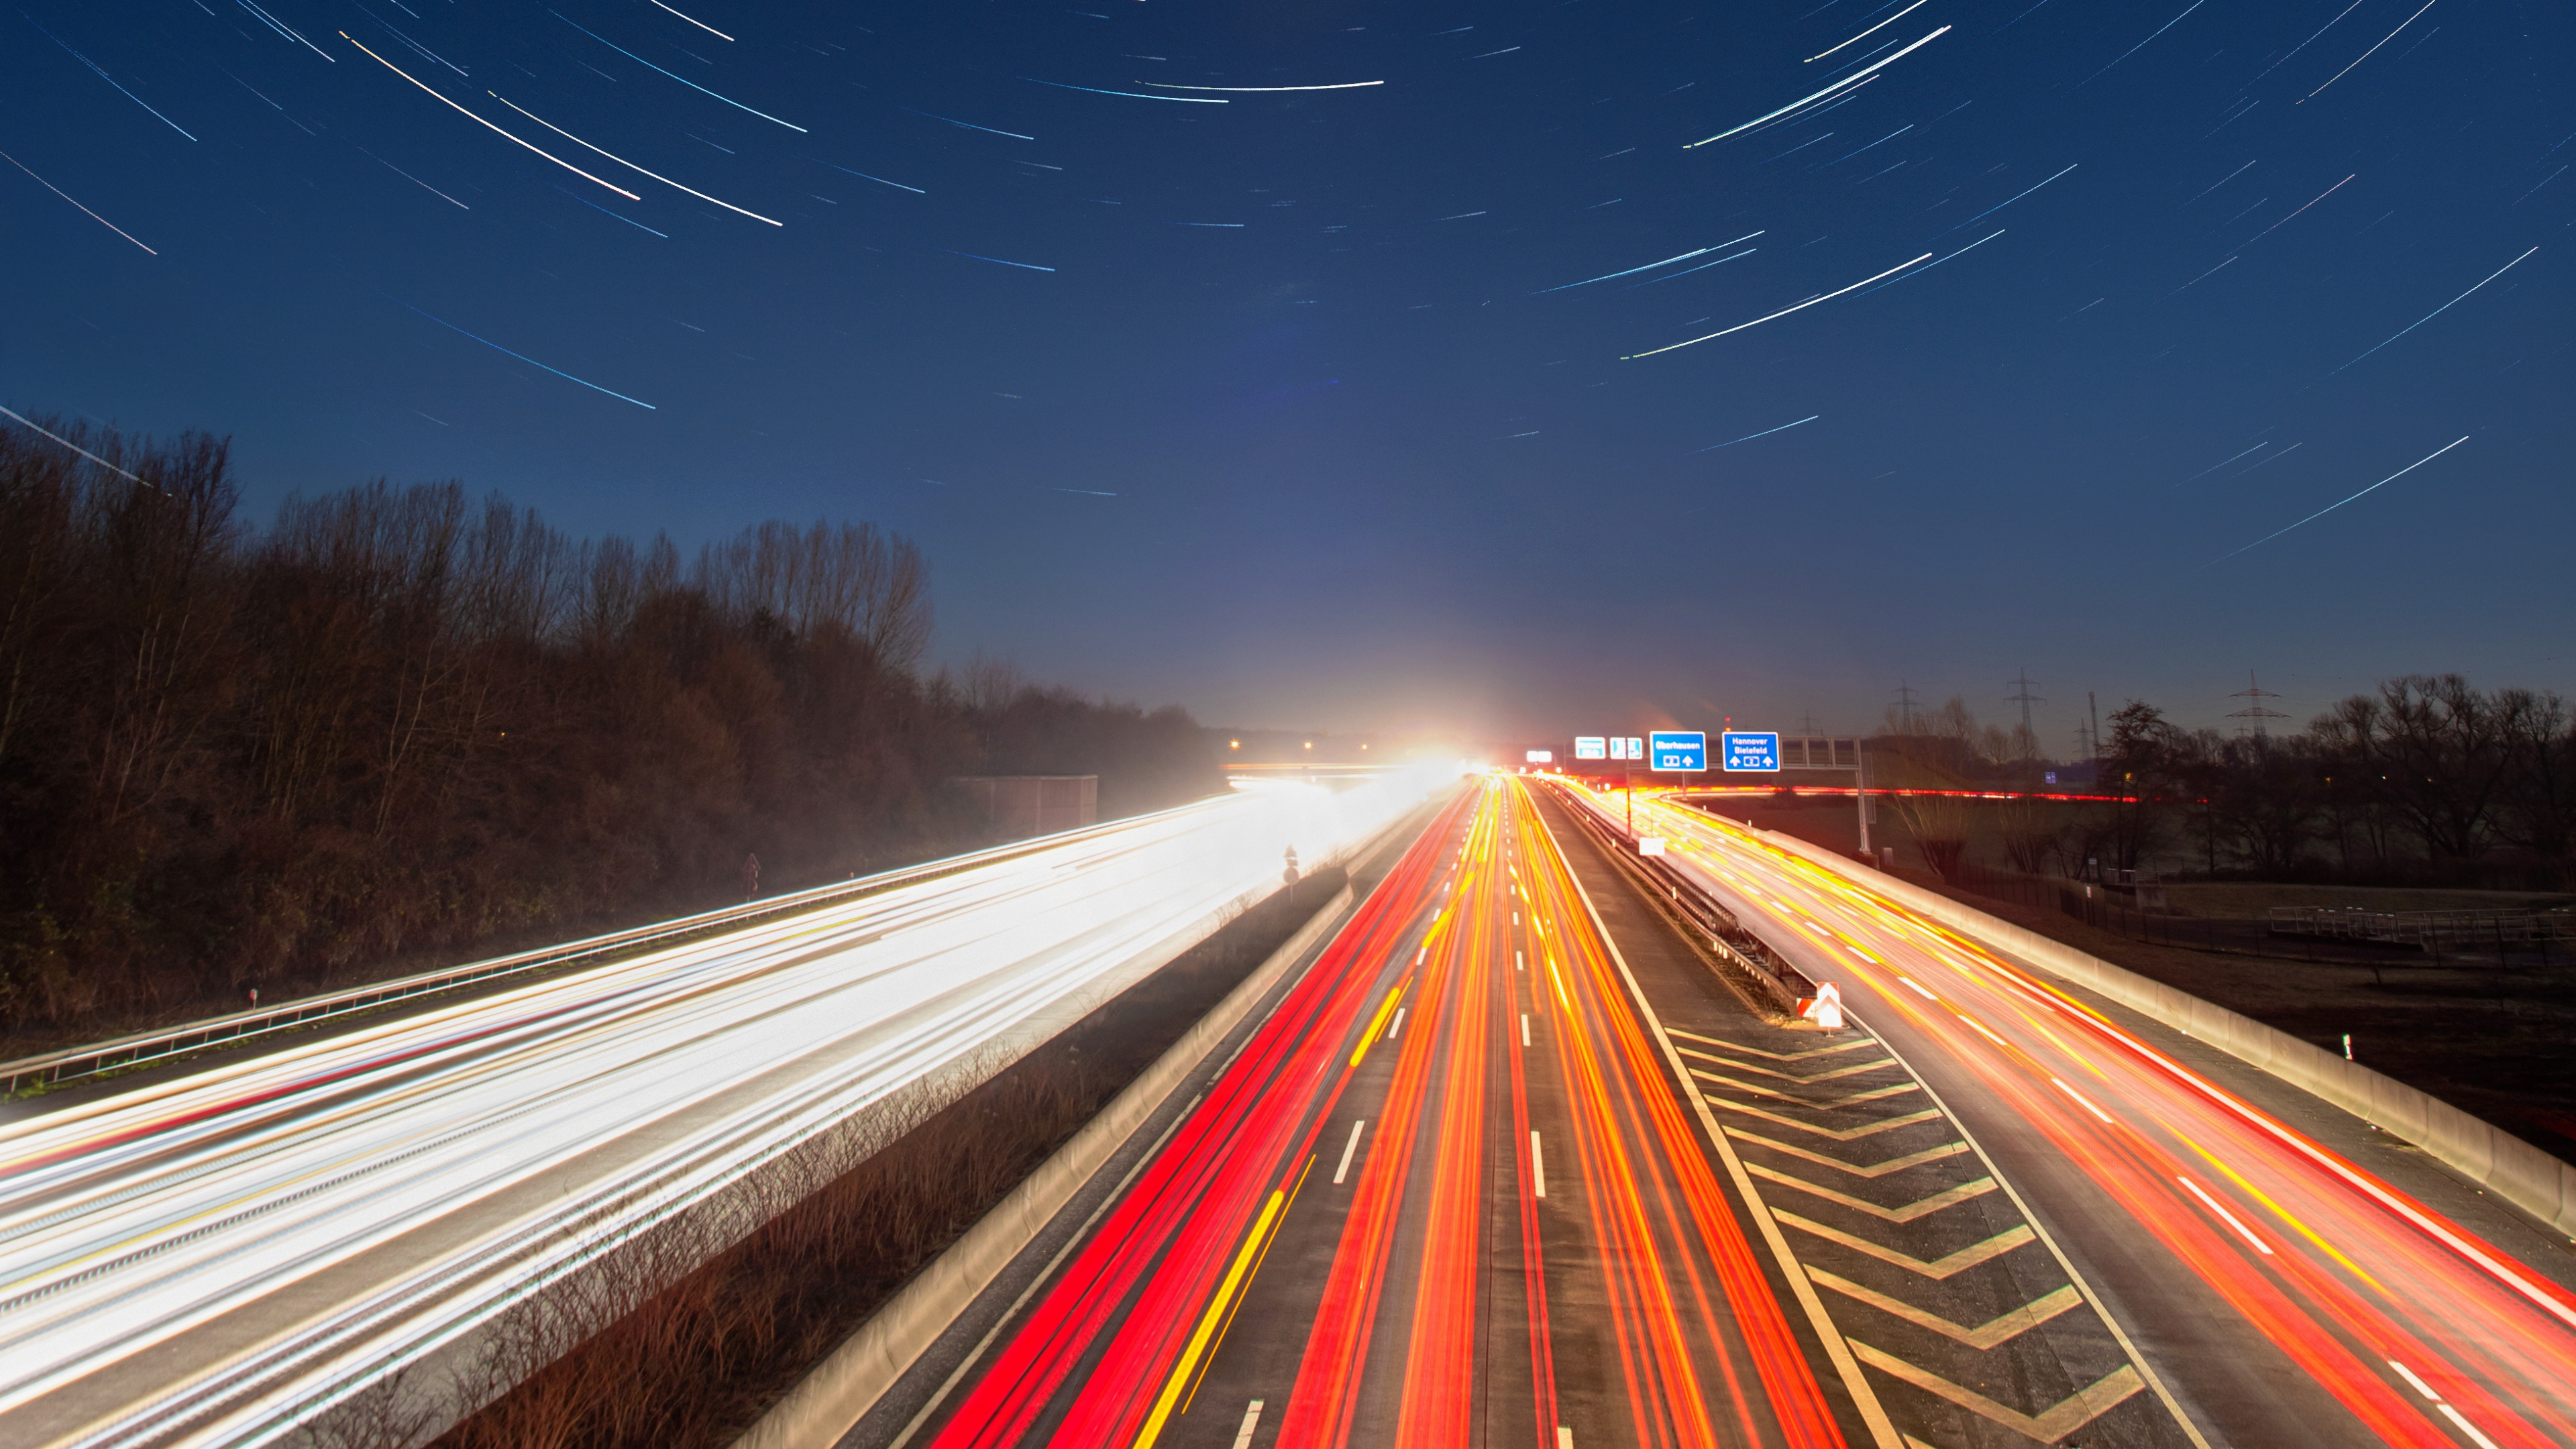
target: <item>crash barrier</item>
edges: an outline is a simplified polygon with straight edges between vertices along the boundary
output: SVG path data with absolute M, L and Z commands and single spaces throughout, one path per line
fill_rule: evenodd
M 1350 915 L 1355 891 L 1347 885 L 1203 1019 L 958 1241 L 884 1305 L 738 1440 L 734 1449 L 831 1449 L 1054 1218 L 1076 1193 L 1194 1072 L 1304 955 Z
M 2205 1041 L 2426 1151 L 2457 1173 L 2570 1237 L 2576 1237 L 2576 1167 L 2474 1116 L 2387 1076 L 2269 1026 L 1928 890 L 1780 832 L 1762 832 L 1762 842 L 1807 859 L 1948 928 L 1986 943 L 2199 1040 Z
M 1573 814 L 1631 877 L 1640 881 L 1700 930 L 1714 950 L 1744 973 L 1784 1012 L 1803 1013 L 1818 994 L 1818 987 L 1799 970 L 1781 958 L 1690 875 L 1671 864 L 1668 856 L 1644 853 L 1636 839 L 1604 817 L 1589 796 L 1569 789 L 1565 796 L 1574 807 Z
M 23 1087 L 46 1086 L 301 1027 L 322 1020 L 467 985 L 574 963 L 646 946 L 674 943 L 701 933 L 731 929 L 949 875 L 1113 832 L 1135 824 L 1130 818 L 1086 829 L 1030 839 L 916 866 L 828 884 L 577 941 L 406 976 L 0 1063 L 0 1094 L 16 1093 Z M 1182 810 L 1206 808 L 1205 801 Z

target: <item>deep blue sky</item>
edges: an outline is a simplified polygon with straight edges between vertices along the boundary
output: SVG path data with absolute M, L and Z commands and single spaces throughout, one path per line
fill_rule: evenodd
M 2045 742 L 2063 745 L 2087 688 L 2215 722 L 2250 666 L 2301 717 L 2388 672 L 2460 668 L 2482 682 L 2570 686 L 2570 587 L 2576 9 L 2529 0 L 1949 0 L 1760 4 L 792 4 L 688 0 L 604 0 L 29 0 L 0 19 L 0 150 L 158 255 L 0 165 L 0 403 L 148 429 L 231 432 L 255 518 L 290 490 L 451 477 L 536 505 L 563 528 L 705 540 L 766 516 L 874 519 L 920 540 L 935 567 L 943 655 L 1006 654 L 1033 674 L 1239 723 L 1548 732 L 1700 722 L 1867 724 L 1900 679 L 1997 716 L 2015 670 L 2039 681 Z M 1691 148 L 1943 28 L 1948 32 L 1785 121 Z M 1928 255 L 1939 265 L 1657 357 L 1632 355 L 1750 321 Z M 352 40 L 471 111 L 641 198 L 590 183 L 426 95 Z M 783 225 L 722 211 L 549 132 L 490 92 L 626 160 Z M 2226 557 L 2465 436 L 2467 442 L 2346 507 Z M 2378 352 L 2344 365 L 2520 257 L 2510 270 Z M 634 400 L 648 410 L 487 348 L 449 326 Z M 1371 82 L 1322 92 L 1180 91 Z

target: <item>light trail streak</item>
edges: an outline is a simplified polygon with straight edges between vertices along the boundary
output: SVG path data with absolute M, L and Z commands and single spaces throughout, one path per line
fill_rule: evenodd
M 775 226 L 782 226 L 780 222 L 716 198 L 660 175 L 607 151 L 540 118 L 493 92 L 487 91 L 496 100 L 552 131 L 620 164 L 690 195 L 750 218 Z
M 1139 92 L 1130 92 L 1053 82 L 1022 76 L 1022 81 L 1063 89 L 1108 95 L 1188 103 L 1211 104 L 1228 104 L 1227 100 L 1216 98 L 1162 96 Z
M 1921 6 L 1927 0 L 1914 0 L 1913 4 L 1834 47 L 1810 57 L 1804 63 L 1812 63 L 1851 45 L 1902 18 Z
M 2122 62 L 2201 6 L 2206 0 L 2193 0 L 2193 4 L 2132 48 L 2088 77 L 2081 84 L 2085 84 Z
M 2317 31 L 2255 77 L 2255 81 L 2259 81 L 2304 49 L 2361 4 L 2365 0 L 2353 0 Z
M 1533 292 L 1527 295 L 1543 295 L 1652 270 L 1703 255 L 1763 234 L 1758 231 L 1734 240 L 1700 248 L 1653 263 Z
M 580 169 L 470 111 L 402 70 L 343 32 L 339 32 L 342 38 L 399 76 L 466 117 L 563 168 L 632 200 L 640 201 L 641 196 Z
M 2355 179 L 2355 175 L 2350 175 L 2336 183 L 2311 201 L 2274 223 L 2242 245 L 2249 246 L 2255 241 L 2289 221 L 2324 199 L 2353 179 Z
M 4 416 L 85 458 L 138 484 L 166 492 L 157 485 L 85 449 L 4 406 L 0 406 L 0 416 Z M 5 159 L 5 153 L 0 153 L 0 159 Z
M 1830 293 L 1817 296 L 1771 314 L 1709 334 L 1625 357 L 1621 360 L 1638 360 L 1728 335 L 1827 301 L 1904 271 L 1929 258 L 1932 254 L 1926 253 L 1898 266 Z
M 708 33 L 731 42 L 735 42 L 735 37 L 719 31 L 688 15 L 673 8 L 659 0 L 651 0 L 655 5 Z
M 1821 415 L 1811 415 L 1808 417 L 1771 429 L 1695 450 L 1685 456 L 1732 446 L 1738 443 L 1769 435 L 1817 420 Z
M 1944 25 L 1896 53 L 1861 70 L 1836 80 L 1825 87 L 1799 100 L 1765 115 L 1699 141 L 1685 145 L 1682 149 L 1692 149 L 1734 136 L 1794 111 L 1810 103 L 1861 81 L 1950 31 L 1953 27 Z
M 1294 86 L 1238 87 L 1197 86 L 1147 82 L 1139 83 L 1167 89 L 1253 93 L 1319 91 L 1371 87 L 1385 84 L 1381 79 L 1363 82 Z
M 1964 228 L 1999 210 L 2009 206 L 2058 179 L 2078 167 L 2081 163 L 2073 163 L 2024 191 L 1944 231 L 1942 235 Z
M 79 51 L 71 47 L 21 10 L 22 18 L 107 83 L 175 131 L 194 143 L 198 138 L 143 101 Z
M 2257 547 L 2360 498 L 2468 441 L 2470 434 L 2462 437 L 2383 479 L 2298 521 L 2210 562 L 2222 562 Z
M 807 157 L 807 159 L 845 173 L 883 185 L 921 195 L 928 194 L 924 189 L 890 181 L 867 173 L 863 173 L 817 158 Z
M 2423 13 L 2439 0 L 2426 0 L 2426 4 L 2409 16 L 2407 20 L 2376 44 L 2322 85 L 2301 99 L 2300 104 L 2304 104 L 2304 100 L 2312 98 L 2339 80 L 2352 69 L 2356 67 L 2397 35 Z
M 149 254 L 157 256 L 157 251 L 135 238 L 70 196 L 5 152 L 0 152 L 0 159 L 6 159 L 15 167 L 91 218 Z
M 807 133 L 807 129 L 753 108 L 701 86 L 629 52 L 550 8 L 547 13 L 641 65 L 737 109 L 803 134 Z
M 1662 284 L 1712 267 L 1755 254 L 1759 248 L 1748 249 L 1664 276 L 1617 290 L 1634 290 L 1641 287 Z
M 1859 986 L 1878 991 L 1887 1018 L 1876 1025 L 1884 1040 L 1899 1026 L 1920 1038 L 1907 1050 L 1943 1056 L 1958 1075 L 1949 1090 L 1978 1093 L 2013 1130 L 2034 1129 L 2243 1325 L 2352 1416 L 2352 1428 L 2384 1442 L 2435 1445 L 2458 1424 L 2510 1426 L 2495 1436 L 2511 1443 L 2565 1442 L 2576 1430 L 2567 1384 L 2576 1381 L 2576 1300 L 2465 1230 L 2240 1097 L 2151 1047 L 2061 990 L 2003 962 L 1992 950 L 1791 847 L 1654 796 L 1637 799 L 1639 817 L 1665 836 L 1678 869 L 1707 873 L 1712 893 L 1750 923 L 1821 911 L 1871 940 L 1907 974 L 1936 984 L 1986 1031 L 2011 1043 L 2002 1059 L 1962 1037 L 1969 1024 L 1916 1006 L 1889 968 L 1858 971 Z M 2462 1374 L 2454 1408 L 2435 1424 L 2395 1391 L 2381 1363 L 2432 1363 Z M 2276 1245 L 2191 1177 L 2190 1154 L 2286 1224 L 2296 1238 Z M 2063 1080 L 2078 1070 L 2134 1113 L 2135 1123 L 2110 1120 Z M 1799 936 L 1755 927 L 1795 958 Z M 1616 805 L 1598 800 L 1586 806 L 1615 817 Z
M 1056 272 L 1057 268 L 1013 261 L 946 248 L 932 248 L 952 255 L 985 261 L 1012 267 L 1051 273 Z
M 649 410 L 659 410 L 654 406 L 538 361 L 446 321 L 390 294 L 380 294 L 426 319 L 499 352 L 590 389 Z
M 1035 137 L 1000 130 L 921 111 L 908 107 L 898 107 L 909 113 L 955 126 L 1032 142 Z
M 2535 245 L 2478 283 L 2395 334 L 2334 370 L 2337 374 L 2363 360 L 2441 314 L 2536 252 L 2539 248 Z
M 255 1058 L 236 1060 L 0 1126 L 0 1443 L 21 1443 L 262 1442 L 285 1436 L 320 1406 L 398 1371 L 618 1243 L 716 1199 L 780 1156 L 933 1092 L 954 1097 L 991 1070 L 992 1054 L 1062 1010 L 1080 1016 L 1177 941 L 1197 940 L 1247 893 L 1274 889 L 1282 838 L 1319 867 L 1412 808 L 1424 781 L 1397 777 L 1340 794 L 1275 785 L 1096 830 L 1054 846 Z M 260 1313 L 275 1312 L 273 1347 L 238 1355 L 198 1330 Z
M 1897 277 L 1869 290 L 1874 291 L 1884 289 L 1925 273 L 1964 253 L 1974 250 L 2004 234 L 2006 229 L 1998 229 L 1998 231 L 1947 254 L 1906 275 Z

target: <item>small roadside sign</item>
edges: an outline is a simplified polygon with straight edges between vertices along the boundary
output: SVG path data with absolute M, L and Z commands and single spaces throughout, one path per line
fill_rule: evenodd
M 1777 772 L 1781 769 L 1779 735 L 1775 732 L 1730 732 L 1722 734 L 1723 768 L 1730 772 Z
M 1703 772 L 1708 768 L 1705 732 L 1689 731 L 1654 731 L 1648 738 L 1648 756 L 1652 770 L 1658 772 Z

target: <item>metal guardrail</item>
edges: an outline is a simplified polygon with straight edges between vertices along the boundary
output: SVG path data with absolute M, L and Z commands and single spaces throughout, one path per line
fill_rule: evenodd
M 1804 973 L 1777 956 L 1760 936 L 1745 927 L 1733 913 L 1706 892 L 1702 884 L 1660 858 L 1638 855 L 1633 838 L 1615 827 L 1580 798 L 1568 798 L 1573 813 L 1623 867 L 1661 889 L 1668 902 L 1707 937 L 1711 946 L 1740 968 L 1769 983 L 1793 1002 L 1813 999 L 1816 986 Z
M 1050 835 L 581 940 L 412 975 L 0 1063 L 0 1096 L 127 1068 L 215 1046 L 226 1045 L 419 996 L 725 928 L 738 927 L 948 875 L 1104 834 L 1134 824 L 1133 819 Z M 1204 808 L 1204 801 L 1177 809 Z

